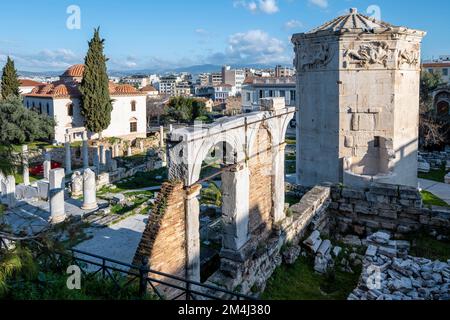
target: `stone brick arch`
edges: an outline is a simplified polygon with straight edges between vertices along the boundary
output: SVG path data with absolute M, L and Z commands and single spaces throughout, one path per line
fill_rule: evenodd
M 295 114 L 295 108 L 286 108 L 284 98 L 273 98 L 264 102 L 263 111 L 239 116 L 223 118 L 215 123 L 173 130 L 167 139 L 169 176 L 171 182 L 180 181 L 184 187 L 176 190 L 185 200 L 180 210 L 184 211 L 185 227 L 184 234 L 176 237 L 184 237 L 186 245 L 184 253 L 179 250 L 178 254 L 185 255 L 186 267 L 186 277 L 191 280 L 200 281 L 200 206 L 198 198 L 202 187 L 199 180 L 203 162 L 212 148 L 219 144 L 224 144 L 226 149 L 225 166 L 221 172 L 223 196 L 222 215 L 223 226 L 221 259 L 237 261 L 242 260 L 249 248 L 255 244 L 254 240 L 265 241 L 274 224 L 285 219 L 284 204 L 284 154 L 285 134 L 288 124 Z M 261 149 L 264 153 L 254 157 Z M 151 260 L 150 265 L 161 262 Z

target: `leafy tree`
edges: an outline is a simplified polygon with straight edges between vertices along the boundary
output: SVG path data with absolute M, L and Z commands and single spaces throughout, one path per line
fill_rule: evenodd
M 85 119 L 87 129 L 93 132 L 100 134 L 111 124 L 111 113 L 113 109 L 112 102 L 109 91 L 109 82 L 106 65 L 107 59 L 103 52 L 104 48 L 104 39 L 100 38 L 99 28 L 95 29 L 93 38 L 89 42 L 89 48 L 85 60 L 85 68 L 82 81 L 80 86 L 81 98 L 81 112 Z
M 432 92 L 443 82 L 440 74 L 432 72 L 425 72 L 421 74 L 420 87 L 420 120 L 419 124 L 420 140 L 420 146 L 427 148 L 432 148 L 446 143 L 446 141 L 450 132 L 447 120 L 439 118 L 434 111 L 433 108 Z
M 3 69 L 1 81 L 1 95 L 4 100 L 9 96 L 14 96 L 19 97 L 20 95 L 19 86 L 20 88 L 20 81 L 18 80 L 18 76 L 17 72 L 15 68 L 14 61 L 8 56 L 7 62 Z
M 39 114 L 34 111 L 28 109 L 23 106 L 21 98 L 10 96 L 4 100 L 0 100 L 0 172 L 6 175 L 11 174 L 14 170 L 15 158 L 13 155 L 13 144 L 22 144 L 39 140 L 48 140 L 54 135 L 55 120 L 47 116 Z
M 24 107 L 20 98 L 10 96 L 7 99 L 0 101 L 0 144 L 2 145 L 21 144 L 38 140 L 50 140 L 54 132 L 55 120 L 45 115 L 41 115 L 34 111 Z
M 205 103 L 196 99 L 184 97 L 174 97 L 169 100 L 167 114 L 167 118 L 180 122 L 186 123 L 187 122 L 192 122 L 199 118 L 207 115 L 206 107 Z

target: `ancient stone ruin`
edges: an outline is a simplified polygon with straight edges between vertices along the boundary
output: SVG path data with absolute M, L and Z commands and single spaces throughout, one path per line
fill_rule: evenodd
M 420 50 L 425 32 L 396 26 L 380 21 L 376 21 L 358 13 L 356 9 L 351 9 L 349 13 L 306 33 L 295 34 L 292 39 L 296 54 L 294 64 L 297 70 L 297 84 L 299 97 L 297 158 L 298 176 L 298 183 L 309 187 L 323 182 L 340 183 L 354 186 L 365 187 L 374 182 L 397 184 L 417 187 L 418 114 L 419 110 Z

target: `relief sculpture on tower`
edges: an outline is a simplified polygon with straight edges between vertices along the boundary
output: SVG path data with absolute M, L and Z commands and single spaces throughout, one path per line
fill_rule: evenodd
M 316 70 L 324 67 L 328 65 L 331 61 L 333 57 L 333 51 L 329 44 L 322 43 L 320 44 L 314 44 L 309 46 L 301 47 L 297 45 L 295 47 L 295 51 L 299 53 L 295 56 L 300 58 L 295 58 L 294 64 L 297 68 L 298 71 Z
M 388 63 L 389 57 L 389 46 L 387 42 L 383 41 L 376 41 L 366 44 L 361 44 L 358 49 L 350 49 L 346 50 L 344 54 L 344 58 L 350 58 L 350 64 L 354 64 L 360 67 L 366 68 L 372 65 L 382 65 L 386 68 Z

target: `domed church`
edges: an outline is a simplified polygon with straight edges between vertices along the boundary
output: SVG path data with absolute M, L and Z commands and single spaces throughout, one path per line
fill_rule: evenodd
M 55 133 L 54 139 L 56 143 L 64 143 L 66 134 L 71 135 L 72 141 L 82 140 L 82 133 L 85 129 L 85 120 L 81 113 L 80 104 L 81 94 L 79 90 L 79 86 L 83 77 L 84 65 L 79 64 L 71 67 L 64 72 L 60 77 L 59 81 L 47 84 L 43 84 L 36 87 L 29 93 L 24 95 L 24 105 L 28 108 L 33 109 L 42 114 L 46 114 L 54 118 L 56 122 Z M 146 93 L 136 90 L 133 86 L 125 84 L 121 85 L 110 82 L 109 87 L 110 95 L 113 102 L 113 110 L 111 116 L 111 125 L 102 133 L 104 138 L 111 137 L 117 137 L 128 140 L 142 137 L 146 138 Z M 89 132 L 89 139 L 95 139 L 99 137 L 96 133 Z

